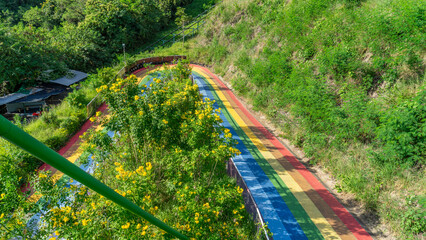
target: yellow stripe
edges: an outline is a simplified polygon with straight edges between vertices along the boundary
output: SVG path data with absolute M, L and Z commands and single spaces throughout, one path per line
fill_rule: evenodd
M 230 103 L 219 89 L 218 87 L 202 69 L 196 68 L 194 66 L 194 70 L 206 78 L 212 86 L 233 118 L 247 135 L 263 156 L 273 168 L 277 173 L 293 194 L 305 210 L 313 222 L 317 227 L 323 236 L 327 239 L 340 239 L 339 235 L 337 234 L 329 223 L 324 217 L 315 205 L 305 193 L 302 189 L 288 173 L 285 169 L 267 149 L 263 144 L 254 134 L 251 130 L 241 118 L 231 105 Z

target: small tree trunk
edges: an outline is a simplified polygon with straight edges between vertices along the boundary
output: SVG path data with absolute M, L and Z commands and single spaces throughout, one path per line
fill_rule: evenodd
M 185 22 L 183 22 L 183 44 L 184 46 L 185 34 Z

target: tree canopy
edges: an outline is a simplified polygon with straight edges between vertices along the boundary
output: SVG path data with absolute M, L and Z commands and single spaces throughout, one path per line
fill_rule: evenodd
M 123 42 L 130 47 L 136 47 L 148 41 L 156 33 L 169 24 L 173 24 L 174 12 L 178 6 L 183 6 L 191 1 L 185 0 L 177 0 L 173 1 L 165 0 L 154 1 L 146 0 L 47 0 L 43 2 L 36 0 L 16 0 L 14 1 L 0 1 L 0 58 L 0 94 L 16 91 L 21 87 L 29 86 L 48 77 L 44 73 L 48 70 L 55 70 L 54 73 L 61 72 L 68 68 L 89 72 L 112 61 L 116 53 L 121 52 Z

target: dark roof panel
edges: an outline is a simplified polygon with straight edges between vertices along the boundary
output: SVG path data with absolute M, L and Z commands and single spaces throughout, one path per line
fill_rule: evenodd
M 31 95 L 25 97 L 17 100 L 11 103 L 17 103 L 32 102 L 36 102 L 44 100 L 48 98 L 53 95 L 57 95 L 65 91 L 65 89 L 58 88 L 54 89 L 44 89 L 41 91 Z
M 56 80 L 54 80 L 50 81 L 50 82 L 58 84 L 65 86 L 69 86 L 87 78 L 88 75 L 85 73 L 79 71 L 73 70 L 69 70 L 69 73 L 65 76 Z
M 9 103 L 15 101 L 33 94 L 39 92 L 43 90 L 44 89 L 38 88 L 32 88 L 27 94 L 23 93 L 14 93 L 1 97 L 0 98 L 0 105 L 8 104 Z

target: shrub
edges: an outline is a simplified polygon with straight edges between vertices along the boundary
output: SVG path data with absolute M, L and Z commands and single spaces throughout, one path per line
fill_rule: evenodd
M 426 232 L 426 207 L 425 209 L 426 201 L 426 195 L 415 196 L 417 195 L 412 195 L 407 197 L 405 204 L 410 208 L 402 213 L 402 218 L 401 225 L 403 230 L 411 235 L 415 235 L 420 234 Z
M 425 165 L 426 161 L 426 91 L 423 89 L 412 99 L 401 102 L 395 108 L 388 111 L 384 112 L 380 119 L 381 123 L 377 130 L 377 139 L 385 145 L 382 151 L 375 155 L 376 159 L 380 162 L 402 167 L 406 168 L 411 167 L 417 164 L 421 166 Z

